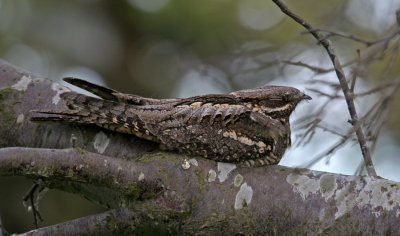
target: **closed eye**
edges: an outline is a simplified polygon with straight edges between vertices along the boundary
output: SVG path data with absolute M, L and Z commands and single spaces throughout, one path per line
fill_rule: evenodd
M 270 99 L 268 100 L 277 101 L 282 101 L 282 97 L 272 96 L 268 98 Z

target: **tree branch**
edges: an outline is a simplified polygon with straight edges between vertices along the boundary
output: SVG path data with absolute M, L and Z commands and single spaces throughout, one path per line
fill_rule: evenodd
M 400 27 L 398 27 L 392 32 L 388 35 L 382 38 L 375 40 L 366 40 L 359 37 L 353 35 L 335 31 L 327 29 L 314 28 L 311 30 L 314 32 L 318 31 L 323 32 L 327 32 L 328 34 L 329 35 L 325 36 L 325 39 L 329 37 L 330 36 L 334 35 L 345 38 L 350 39 L 354 41 L 362 43 L 369 47 L 375 44 L 380 43 L 385 43 L 391 40 L 396 36 L 400 34 Z M 310 30 L 308 31 L 304 33 L 309 33 L 311 32 Z
M 347 80 L 339 60 L 335 53 L 330 41 L 311 26 L 308 22 L 298 15 L 289 10 L 289 9 L 284 3 L 279 0 L 272 0 L 281 10 L 284 13 L 290 17 L 309 31 L 326 50 L 333 64 L 337 76 L 339 81 L 347 104 L 351 119 L 351 123 L 355 130 L 360 146 L 368 174 L 368 175 L 372 176 L 376 176 L 376 172 L 372 162 L 370 150 L 366 143 L 365 135 L 364 135 L 356 110 L 354 103 L 354 94 L 351 92 L 347 82 Z
M 389 227 L 392 232 L 400 232 L 398 221 L 400 209 L 400 183 L 372 177 L 348 176 L 301 169 L 288 168 L 277 165 L 258 168 L 241 168 L 233 164 L 219 163 L 205 159 L 158 151 L 149 153 L 150 148 L 157 149 L 157 146 L 130 136 L 105 131 L 98 127 L 82 126 L 70 126 L 58 124 L 33 124 L 26 119 L 31 109 L 63 109 L 64 101 L 53 104 L 59 91 L 58 86 L 51 82 L 20 70 L 0 60 L 0 126 L 1 146 L 6 148 L 0 149 L 0 175 L 21 175 L 34 179 L 41 178 L 46 186 L 78 194 L 112 209 L 120 209 L 127 212 L 120 220 L 134 226 L 140 224 L 146 225 L 141 232 L 150 232 L 159 225 L 166 232 L 181 234 L 260 234 L 264 235 L 281 234 L 322 234 L 328 235 L 365 233 L 386 234 Z M 110 221 L 104 220 L 105 214 L 77 220 L 75 225 L 84 225 L 92 219 L 101 228 L 109 227 Z M 69 223 L 50 226 L 58 232 L 68 232 Z M 139 233 L 128 225 L 125 231 L 115 231 L 130 234 Z M 184 158 L 189 159 L 190 167 L 186 169 L 182 168 Z M 141 217 L 135 218 L 138 213 Z
M 32 178 L 42 178 L 48 186 L 62 189 L 66 182 L 93 184 L 117 192 L 120 198 L 101 198 L 103 205 L 109 206 L 122 205 L 134 213 L 140 210 L 140 214 L 153 215 L 152 211 L 159 212 L 158 218 L 164 215 L 177 217 L 184 226 L 180 228 L 179 224 L 173 224 L 172 231 L 193 232 L 197 229 L 207 233 L 215 233 L 225 225 L 230 227 L 224 232 L 231 233 L 239 232 L 250 233 L 271 233 L 271 227 L 277 227 L 279 231 L 289 233 L 293 229 L 314 234 L 338 225 L 345 226 L 344 234 L 349 233 L 349 228 L 363 232 L 365 225 L 383 220 L 392 219 L 394 230 L 400 230 L 396 215 L 400 208 L 400 190 L 398 183 L 381 179 L 328 174 L 321 172 L 272 166 L 257 168 L 257 172 L 250 168 L 237 168 L 229 172 L 226 168 L 234 165 L 220 164 L 216 165 L 213 161 L 198 159 L 187 171 L 181 167 L 181 158 L 177 155 L 162 158 L 163 154 L 136 162 L 107 157 L 97 154 L 77 151 L 73 149 L 61 150 L 22 148 L 2 148 L 0 152 L 0 175 L 23 175 Z M 85 224 L 78 220 L 67 224 L 61 224 L 57 230 L 67 230 L 69 224 Z M 262 219 L 268 219 L 267 223 L 258 226 L 254 229 L 249 226 Z M 162 192 L 155 190 L 153 182 L 162 183 Z M 383 194 L 387 200 L 376 202 L 375 197 Z M 309 224 L 300 223 L 306 214 Z M 143 222 L 148 224 L 155 219 L 145 218 Z M 284 222 L 290 224 L 293 228 L 288 229 Z M 362 222 L 363 227 L 354 223 L 355 221 Z M 373 229 L 378 230 L 380 226 L 374 224 Z M 95 200 L 91 194 L 90 199 Z M 83 192 L 83 196 L 89 196 Z M 322 225 L 322 229 L 316 225 Z M 325 212 L 321 217 L 321 212 Z M 288 213 L 291 217 L 287 218 Z
M 138 203 L 134 212 L 127 209 L 115 209 L 99 214 L 80 218 L 70 221 L 30 231 L 19 235 L 22 236 L 29 236 L 33 235 L 37 236 L 46 235 L 56 235 L 60 236 L 79 235 L 133 235 L 131 234 L 137 235 L 149 233 L 146 229 L 151 228 L 154 235 L 173 235 L 177 233 L 176 229 L 179 228 L 179 220 L 175 217 L 166 217 L 167 214 L 161 215 L 161 212 L 155 212 L 150 210 L 142 203 Z M 154 223 L 152 225 L 148 225 L 150 221 Z
M 143 163 L 131 162 L 126 160 L 104 156 L 94 153 L 87 152 L 79 149 L 52 149 L 30 148 L 15 147 L 13 148 L 0 148 L 0 175 L 15 175 L 28 176 L 41 179 L 47 187 L 61 189 L 87 197 L 93 201 L 103 203 L 105 207 L 126 205 L 133 201 L 142 200 L 156 196 L 165 191 L 159 178 L 159 174 L 153 175 L 161 170 L 148 158 L 144 157 L 141 158 L 147 162 Z M 76 187 L 71 188 L 69 185 L 65 189 L 66 182 L 89 184 L 111 190 L 115 194 L 111 195 L 100 194 L 102 195 L 87 195 L 87 190 L 85 191 Z M 146 176 L 146 178 L 141 179 L 141 175 Z M 98 198 L 93 199 L 94 196 Z

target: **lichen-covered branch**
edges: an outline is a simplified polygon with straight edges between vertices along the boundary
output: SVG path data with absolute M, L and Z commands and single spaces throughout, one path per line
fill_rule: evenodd
M 376 176 L 376 172 L 372 162 L 370 150 L 366 143 L 365 136 L 358 117 L 354 103 L 354 95 L 350 89 L 348 85 L 346 77 L 339 59 L 336 54 L 330 41 L 326 39 L 323 35 L 313 28 L 311 24 L 301 17 L 290 10 L 282 1 L 278 0 L 273 0 L 274 3 L 280 8 L 282 12 L 290 17 L 309 31 L 326 50 L 332 62 L 346 101 L 350 115 L 351 119 L 351 123 L 353 126 L 357 136 L 366 167 L 367 171 L 370 176 Z
M 308 234 L 341 235 L 352 234 L 384 234 L 400 232 L 398 221 L 400 216 L 400 185 L 395 182 L 372 177 L 347 176 L 307 170 L 286 168 L 278 165 L 258 168 L 241 168 L 233 164 L 219 163 L 201 158 L 183 156 L 178 154 L 156 151 L 157 146 L 128 135 L 114 134 L 96 127 L 84 126 L 72 126 L 57 124 L 35 124 L 28 121 L 29 110 L 45 108 L 50 109 L 62 108 L 63 102 L 59 100 L 58 94 L 63 88 L 56 84 L 20 70 L 0 60 L 0 105 L 1 109 L 0 122 L 1 147 L 0 156 L 0 175 L 21 175 L 34 179 L 41 179 L 43 185 L 82 195 L 91 200 L 99 202 L 110 209 L 120 209 L 129 213 L 122 216 L 125 223 L 139 218 L 142 224 L 149 226 L 142 229 L 148 232 L 155 228 L 174 234 L 229 234 L 260 234 L 267 235 Z M 66 229 L 70 223 L 76 225 L 89 219 L 79 219 L 58 226 L 59 232 Z M 188 158 L 189 168 L 182 168 L 183 160 Z M 98 224 L 109 224 L 99 217 Z M 140 213 L 140 218 L 131 217 Z M 129 233 L 139 233 L 132 229 Z
M 123 160 L 103 156 L 98 154 L 83 152 L 72 149 L 63 150 L 20 148 L 2 148 L 0 152 L 0 175 L 22 175 L 32 178 L 42 178 L 48 186 L 63 189 L 62 185 L 72 181 L 77 186 L 82 183 L 100 186 L 108 191 L 116 191 L 118 198 L 100 198 L 104 206 L 114 206 L 119 205 L 130 211 L 153 215 L 157 212 L 171 220 L 170 217 L 177 217 L 173 222 L 179 221 L 183 224 L 174 224 L 172 231 L 181 232 L 194 232 L 199 226 L 204 233 L 215 233 L 223 228 L 229 233 L 241 232 L 248 233 L 264 233 L 271 234 L 274 227 L 280 232 L 319 233 L 326 232 L 337 233 L 337 227 L 343 227 L 343 235 L 352 232 L 364 232 L 364 226 L 374 232 L 383 232 L 389 224 L 395 232 L 399 232 L 400 228 L 397 224 L 400 210 L 400 184 L 391 181 L 369 177 L 358 177 L 337 175 L 300 169 L 293 169 L 276 166 L 270 166 L 266 168 L 238 168 L 231 164 L 216 163 L 203 159 L 190 159 L 190 169 L 182 169 L 180 155 L 159 154 L 146 157 L 139 162 Z M 146 216 L 147 224 L 154 220 Z M 87 196 L 86 192 L 79 193 Z M 291 225 L 287 229 L 286 224 Z M 161 183 L 156 185 L 150 183 Z
M 13 175 L 28 176 L 36 179 L 40 179 L 42 184 L 48 187 L 61 189 L 85 196 L 92 200 L 103 204 L 107 207 L 117 207 L 123 205 L 128 206 L 131 202 L 155 197 L 156 196 L 165 192 L 164 185 L 161 181 L 159 171 L 161 170 L 160 166 L 156 166 L 154 161 L 146 157 L 142 157 L 143 163 L 130 161 L 117 158 L 113 158 L 94 153 L 87 152 L 80 149 L 50 149 L 32 148 L 12 147 L 12 148 L 0 148 L 0 173 L 3 175 Z M 82 184 L 85 186 L 94 186 L 98 188 L 102 188 L 102 194 L 94 195 L 87 194 L 93 189 L 73 187 L 69 185 L 74 183 Z M 106 188 L 110 194 L 104 194 Z M 152 158 L 157 157 L 157 155 L 152 155 Z M 142 177 L 146 172 L 146 178 Z M 160 161 L 155 163 L 161 165 Z
M 160 212 L 155 212 L 150 210 L 142 203 L 138 203 L 135 211 L 124 209 L 118 209 L 112 210 L 99 214 L 80 218 L 70 221 L 30 231 L 19 235 L 22 236 L 28 236 L 33 235 L 37 236 L 46 235 L 56 235 L 60 236 L 79 235 L 138 235 L 147 234 L 146 230 L 150 228 L 152 229 L 152 233 L 156 235 L 173 235 L 177 233 L 178 224 L 180 223 L 177 217 L 166 217 L 167 214 L 161 215 Z M 148 222 L 156 222 L 159 224 L 149 226 Z

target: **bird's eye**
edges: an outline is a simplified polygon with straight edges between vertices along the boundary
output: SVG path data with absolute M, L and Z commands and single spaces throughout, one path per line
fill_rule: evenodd
M 276 96 L 271 96 L 270 95 L 269 100 L 276 101 L 282 101 L 282 97 Z

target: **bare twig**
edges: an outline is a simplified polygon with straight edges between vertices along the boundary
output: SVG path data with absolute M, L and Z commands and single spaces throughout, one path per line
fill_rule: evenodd
M 362 61 L 368 63 L 369 61 L 382 59 L 388 51 L 397 50 L 400 41 L 398 40 L 393 44 L 395 46 L 389 47 L 388 43 L 400 34 L 400 26 L 386 36 L 376 40 L 372 41 L 365 40 L 355 36 L 337 32 L 332 30 L 320 29 L 315 28 L 309 29 L 303 33 L 327 32 L 331 35 L 335 35 L 340 36 L 364 43 L 371 49 L 365 53 L 361 56 L 358 49 L 358 58 L 354 59 L 342 64 L 342 67 L 346 67 L 351 65 L 357 62 L 359 65 Z M 291 65 L 297 66 L 301 66 L 309 69 L 315 72 L 320 74 L 332 72 L 336 68 L 330 68 L 328 69 L 316 67 L 303 62 L 298 61 L 298 62 L 287 60 L 281 60 L 281 62 Z M 329 39 L 329 35 L 327 36 L 323 36 L 320 41 Z M 387 67 L 387 68 L 391 68 L 393 61 L 392 59 Z M 374 56 L 380 51 L 381 55 L 378 58 Z M 352 87 L 354 84 L 352 82 Z
M 357 55 L 358 57 L 357 64 L 356 66 L 352 68 L 352 77 L 350 90 L 353 94 L 354 92 L 356 81 L 358 77 L 359 69 L 361 65 L 361 56 L 360 51 L 361 50 L 357 49 Z
M 391 77 L 389 76 L 388 75 L 389 71 L 390 71 L 395 63 L 399 53 L 400 40 L 397 40 L 394 44 L 391 50 L 392 52 L 391 56 L 390 57 L 389 61 L 382 72 L 379 76 L 381 81 L 383 81 L 388 80 L 386 79 Z
M 318 86 L 321 85 L 325 85 L 331 88 L 337 92 L 340 91 L 340 84 L 339 84 L 336 82 L 324 80 L 312 79 L 314 80 L 307 81 L 307 83 L 312 85 L 314 84 Z M 307 90 L 309 89 L 311 88 L 307 88 Z
M 372 142 L 372 148 L 371 148 L 373 151 L 377 141 L 378 135 L 384 123 L 384 121 L 387 115 L 390 104 L 393 101 L 394 95 L 398 90 L 400 87 L 400 77 L 399 77 L 393 81 L 392 86 L 390 86 L 390 88 L 382 98 L 371 108 L 370 112 L 367 112 L 364 118 L 362 119 L 367 119 L 368 115 L 372 114 L 372 110 L 378 109 L 377 110 L 372 117 L 370 117 L 368 122 L 367 123 L 367 127 L 371 126 L 374 124 L 375 129 L 369 133 L 371 133 L 370 138 Z
M 370 130 L 372 125 L 374 125 L 374 130 L 369 132 L 368 137 L 368 141 L 372 142 L 371 150 L 374 150 L 377 141 L 378 135 L 384 123 L 388 110 L 390 103 L 393 99 L 394 95 L 400 87 L 400 76 L 391 84 L 389 91 L 366 112 L 366 115 L 359 119 L 360 123 L 366 124 L 367 129 Z M 305 168 L 309 168 L 323 157 L 332 155 L 339 148 L 346 144 L 353 134 L 356 127 L 354 127 L 348 131 L 345 135 L 339 133 L 333 130 L 320 125 L 320 123 L 314 124 L 316 122 L 312 121 L 298 128 L 302 129 L 306 129 L 303 135 L 303 140 L 307 138 L 311 132 L 313 135 L 313 128 L 320 128 L 323 130 L 339 136 L 342 138 L 335 143 L 335 144 L 326 150 L 316 156 L 309 161 L 305 164 L 300 166 Z M 355 174 L 360 175 L 365 167 L 365 162 L 362 162 L 357 168 Z M 322 114 L 323 108 L 318 112 L 306 117 L 310 118 L 314 116 L 318 117 Z M 321 107 L 326 107 L 327 103 L 331 101 L 329 100 Z M 307 141 L 308 142 L 310 138 L 308 138 Z M 300 139 L 300 144 L 302 141 Z
M 324 32 L 329 33 L 323 38 L 325 39 L 329 38 L 331 36 L 339 36 L 341 37 L 350 39 L 364 44 L 368 47 L 378 43 L 386 42 L 389 41 L 399 34 L 400 34 L 400 27 L 398 28 L 397 28 L 391 33 L 389 35 L 379 39 L 371 41 L 372 40 L 366 40 L 353 35 L 336 31 L 327 29 L 316 28 L 312 28 L 312 30 L 306 31 L 302 33 L 306 33 L 310 32 L 310 33 L 319 31 L 320 32 Z
M 309 69 L 317 73 L 326 73 L 332 71 L 332 69 L 326 69 L 310 65 L 306 63 L 299 61 L 296 62 L 288 60 L 280 60 L 280 62 L 291 65 L 301 66 Z
M 324 131 L 331 133 L 340 137 L 345 138 L 346 136 L 335 130 L 327 127 L 326 126 L 318 125 L 317 124 L 317 128 L 319 128 Z
M 363 175 L 365 165 L 363 161 L 361 161 L 357 167 L 356 172 L 355 170 L 354 175 L 361 176 Z
M 310 88 L 308 90 L 318 94 L 321 96 L 323 96 L 327 97 L 332 100 L 335 99 L 341 98 L 343 97 L 337 94 L 332 95 L 321 91 L 316 89 Z
M 311 24 L 310 24 L 301 17 L 292 12 L 288 8 L 284 3 L 279 0 L 272 0 L 281 10 L 284 13 L 290 17 L 308 30 L 311 31 L 310 32 L 326 50 L 333 64 L 343 92 L 348 108 L 351 118 L 351 123 L 354 127 L 360 146 L 362 154 L 364 158 L 364 162 L 366 163 L 367 171 L 370 176 L 376 176 L 376 172 L 371 158 L 370 150 L 366 143 L 365 136 L 361 126 L 359 120 L 354 103 L 354 95 L 350 90 L 341 64 L 338 58 L 335 53 L 330 41 L 317 31 L 315 31 Z
M 287 60 L 280 60 L 280 62 L 290 65 L 299 66 L 304 67 L 310 69 L 310 70 L 320 74 L 327 73 L 334 71 L 334 68 L 330 68 L 328 69 L 312 66 L 306 63 L 298 61 L 298 62 Z M 352 59 L 345 63 L 343 63 L 342 67 L 346 67 L 351 65 L 357 61 L 354 59 Z
M 315 127 L 317 127 L 318 123 L 322 121 L 318 118 L 307 123 L 300 128 L 302 129 L 306 129 L 306 131 L 301 136 L 303 137 L 297 141 L 296 146 L 299 146 L 303 144 L 307 144 L 311 140 L 315 133 Z
M 43 218 L 42 218 L 40 213 L 36 207 L 35 205 L 34 196 L 35 192 L 39 186 L 39 184 L 35 182 L 24 196 L 22 200 L 25 202 L 29 200 L 30 200 L 30 205 L 32 212 L 33 215 L 35 228 L 38 228 L 38 219 L 42 222 L 43 222 Z
M 366 91 L 358 93 L 353 96 L 358 97 L 359 97 L 373 94 L 385 89 L 394 85 L 394 83 L 384 83 L 386 84 L 381 84 L 377 86 L 376 87 Z

